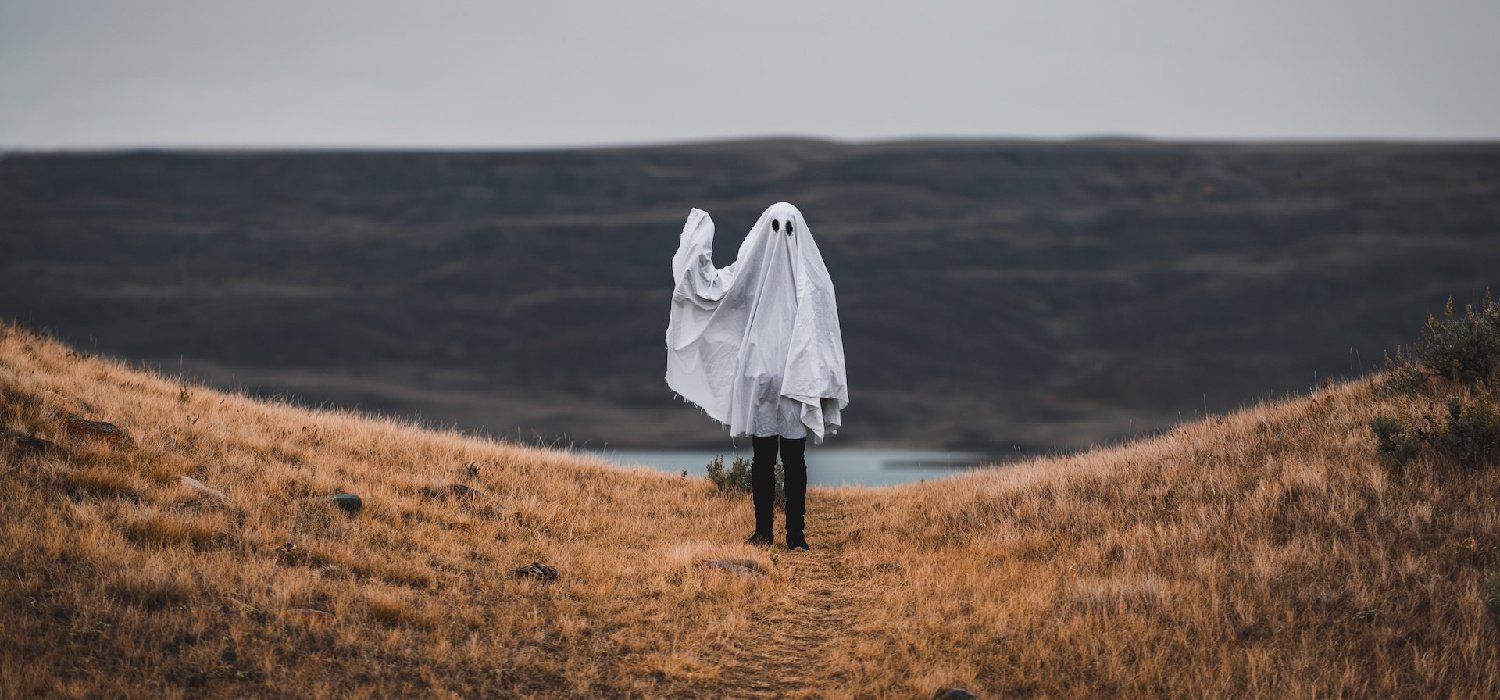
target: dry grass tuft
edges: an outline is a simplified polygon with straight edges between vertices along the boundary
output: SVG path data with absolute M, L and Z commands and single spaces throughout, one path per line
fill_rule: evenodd
M 0 441 L 0 694 L 19 696 L 353 695 L 570 696 L 930 696 L 937 687 L 964 686 L 983 696 L 1366 697 L 1500 697 L 1500 466 L 1467 469 L 1423 451 L 1395 470 L 1378 455 L 1370 421 L 1378 414 L 1415 415 L 1437 399 L 1373 391 L 1371 380 L 1327 387 L 1312 396 L 1257 406 L 1113 449 L 1014 464 L 953 478 L 889 488 L 809 489 L 810 554 L 742 545 L 753 518 L 747 498 L 727 499 L 711 484 L 337 411 L 311 411 L 204 389 L 83 354 L 16 327 L 0 326 L 0 428 L 11 438 Z M 114 424 L 132 440 L 72 440 L 56 416 L 70 413 Z M 365 508 L 350 515 L 323 499 L 342 490 L 360 495 Z M 511 571 L 534 562 L 557 569 L 555 581 L 513 577 Z M 226 494 L 223 500 L 185 491 L 180 474 Z M 22 437 L 50 441 L 57 449 L 26 449 Z
M 181 516 L 145 512 L 130 515 L 122 528 L 129 539 L 144 546 L 172 547 L 186 545 L 202 552 L 216 546 L 226 547 L 233 541 L 229 534 L 219 531 L 213 524 L 185 518 Z
M 427 609 L 425 601 L 420 597 L 399 590 L 387 588 L 375 588 L 365 592 L 366 611 L 370 618 L 387 627 L 413 627 L 427 629 L 435 628 L 439 622 L 438 615 Z
M 114 470 L 100 467 L 91 467 L 66 473 L 61 476 L 60 480 L 71 493 L 80 496 L 107 498 L 121 498 L 139 502 L 143 492 L 138 480 Z
M 139 608 L 149 611 L 155 611 L 174 606 L 185 606 L 195 599 L 199 592 L 198 587 L 180 573 L 155 571 L 151 572 L 121 572 L 113 576 L 106 588 L 110 596 L 126 606 Z

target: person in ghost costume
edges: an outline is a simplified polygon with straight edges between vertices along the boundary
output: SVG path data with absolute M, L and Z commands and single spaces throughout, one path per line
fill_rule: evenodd
M 806 482 L 805 444 L 810 435 L 815 445 L 838 431 L 848 397 L 844 355 L 833 284 L 800 210 L 780 201 L 765 210 L 741 244 L 734 263 L 717 269 L 712 260 L 713 221 L 707 212 L 695 208 L 688 215 L 673 262 L 674 286 L 668 330 L 666 382 L 673 391 L 703 409 L 711 418 L 728 426 L 731 437 L 751 435 L 753 448 L 752 475 L 755 529 L 747 541 L 753 544 L 772 544 L 775 465 L 779 451 L 785 474 L 786 545 L 790 549 L 809 549 L 804 535 Z

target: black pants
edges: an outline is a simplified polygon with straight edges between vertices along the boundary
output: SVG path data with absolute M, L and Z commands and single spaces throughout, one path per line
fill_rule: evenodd
M 784 470 L 786 531 L 788 542 L 801 541 L 804 537 L 805 500 L 807 481 L 807 470 L 805 458 L 806 438 L 792 439 L 776 436 L 763 437 L 755 436 L 752 440 L 753 453 L 752 466 L 752 486 L 755 516 L 755 531 L 768 537 L 772 535 L 775 493 L 775 477 L 774 470 L 779 450 Z

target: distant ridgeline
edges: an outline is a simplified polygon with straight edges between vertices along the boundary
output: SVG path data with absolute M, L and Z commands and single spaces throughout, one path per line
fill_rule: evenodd
M 723 445 L 723 431 L 695 409 L 674 400 L 663 379 L 671 258 L 687 210 L 704 207 L 718 222 L 717 261 L 726 266 L 758 213 L 773 201 L 791 201 L 805 213 L 837 286 L 852 395 L 840 443 L 1023 450 L 1075 449 L 1163 427 L 1180 419 L 1378 368 L 1383 353 L 1414 335 L 1413 322 L 1451 296 L 1472 299 L 1500 283 L 1500 144 L 1186 144 L 1122 141 L 837 143 L 762 141 L 646 148 L 513 152 L 320 151 L 17 153 L 0 156 L 0 315 L 56 334 L 85 350 L 111 353 L 227 386 L 406 415 L 498 435 L 598 447 Z

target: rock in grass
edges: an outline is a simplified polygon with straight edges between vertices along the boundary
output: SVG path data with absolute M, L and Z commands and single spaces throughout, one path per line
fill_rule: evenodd
M 444 485 L 431 485 L 423 488 L 422 492 L 426 497 L 437 499 L 452 497 L 470 499 L 482 498 L 488 496 L 483 491 L 463 484 L 448 484 Z
M 339 493 L 324 498 L 339 508 L 350 514 L 356 513 L 362 509 L 362 500 L 358 495 L 346 493 Z
M 548 581 L 559 579 L 559 574 L 556 568 L 537 562 L 533 562 L 529 564 L 515 569 L 512 573 L 512 577 Z
M 223 501 L 227 499 L 226 495 L 221 491 L 209 487 L 194 478 L 185 475 L 180 477 L 180 484 L 198 495 L 214 499 L 219 501 Z
M 763 576 L 764 573 L 758 561 L 751 559 L 730 559 L 724 560 L 710 559 L 702 562 L 705 566 L 728 571 L 741 575 L 750 576 Z
M 966 689 L 961 687 L 941 687 L 932 696 L 933 700 L 978 700 L 978 696 Z
M 114 424 L 102 421 L 87 420 L 76 414 L 69 413 L 64 417 L 63 424 L 64 429 L 71 437 L 103 440 L 112 444 L 129 445 L 133 442 L 127 433 Z

